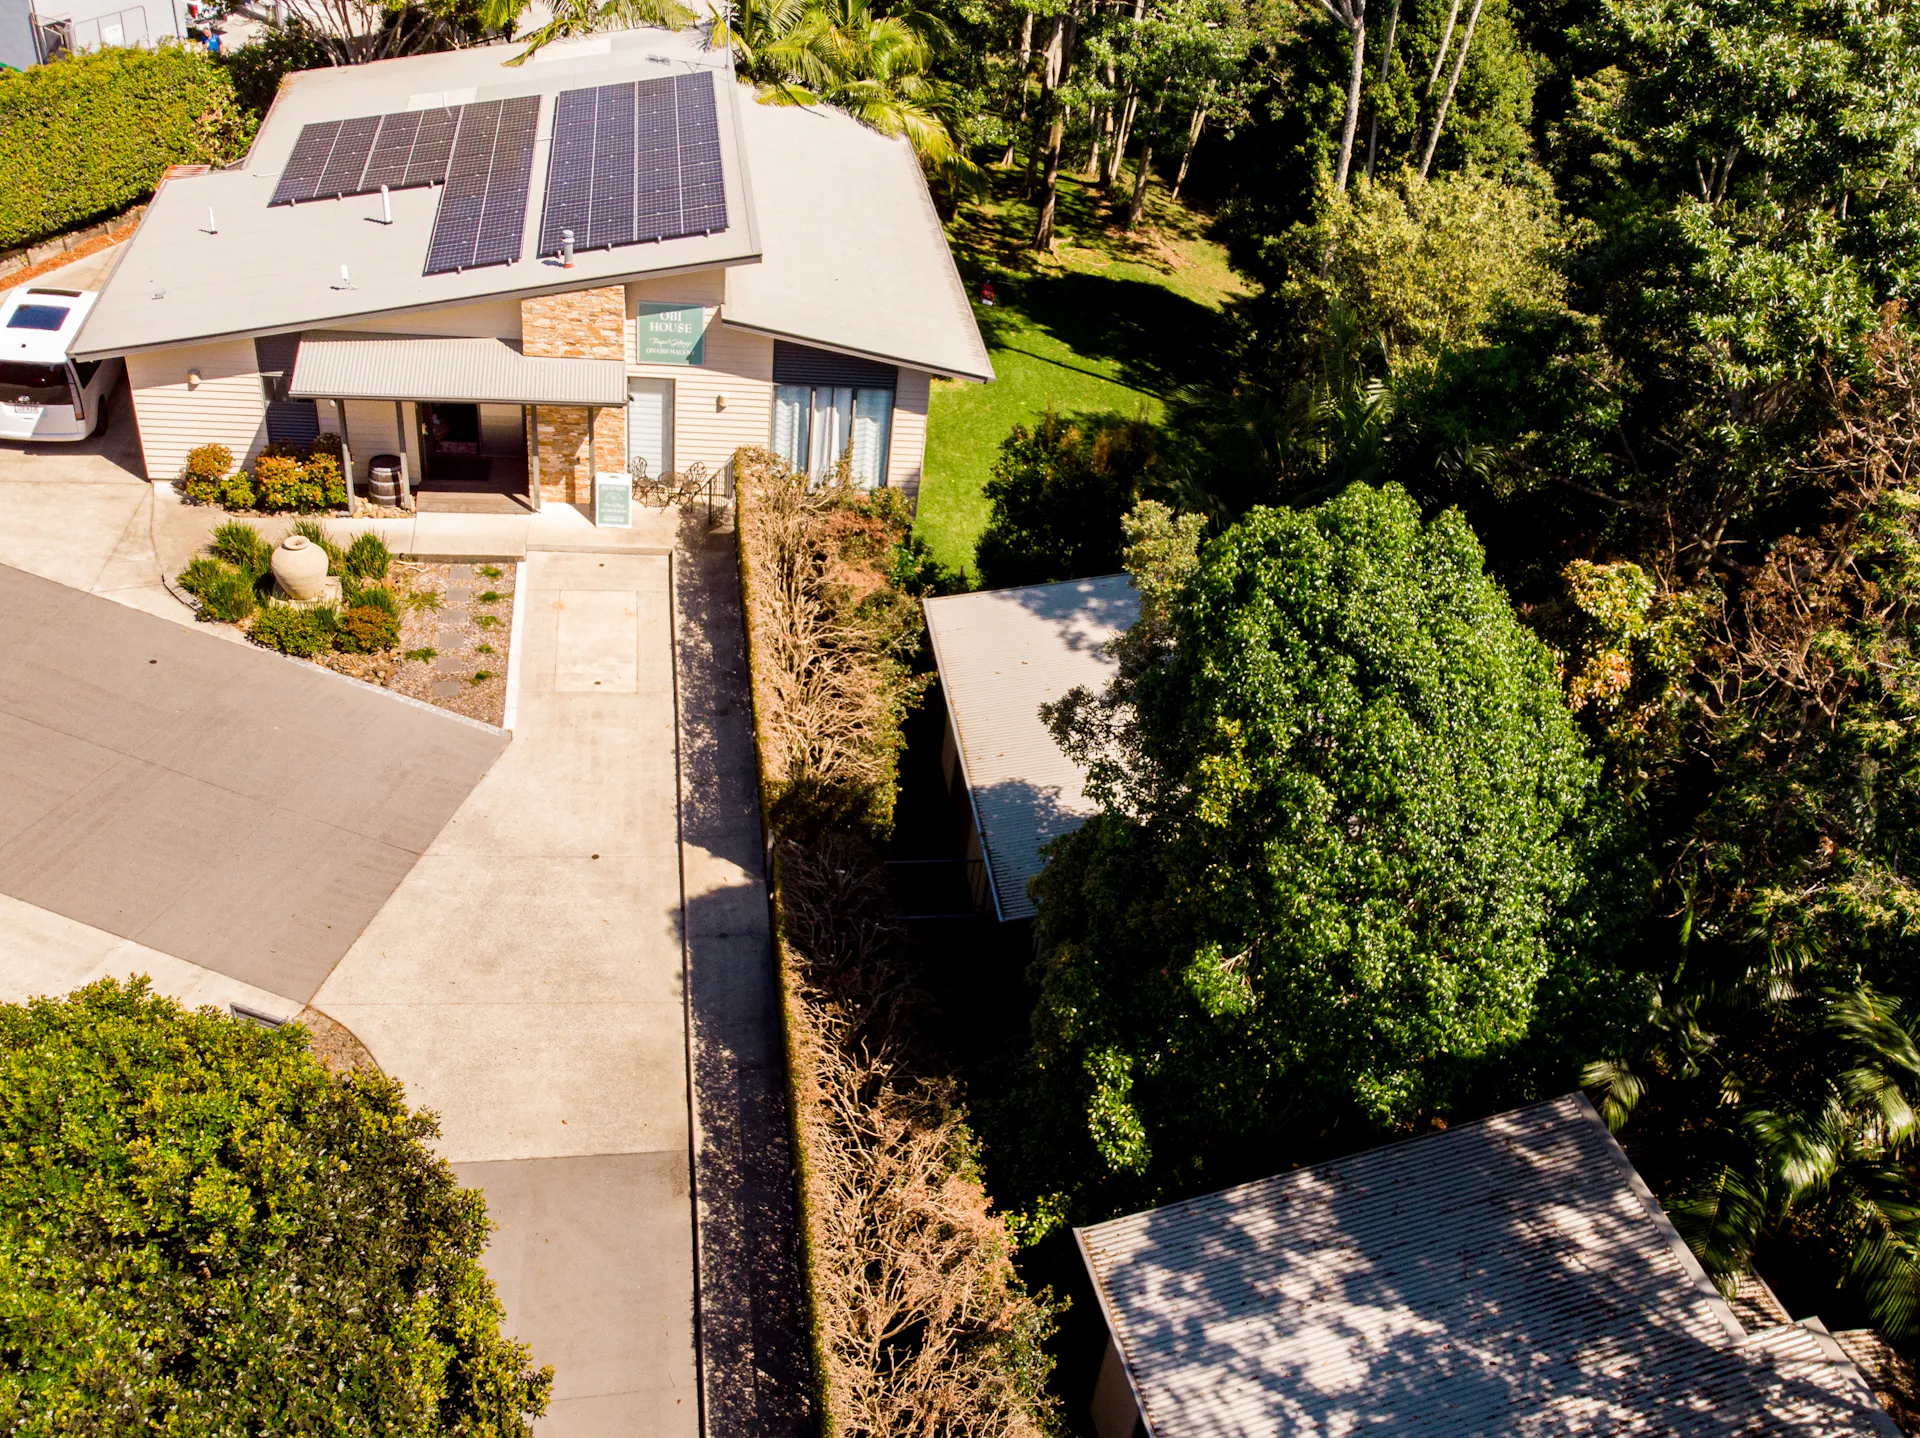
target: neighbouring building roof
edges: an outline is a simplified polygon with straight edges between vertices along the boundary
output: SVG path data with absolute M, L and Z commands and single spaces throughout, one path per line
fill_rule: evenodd
M 1583 1096 L 1578 1094 L 1425 1137 L 1076 1231 L 1081 1250 L 1153 1438 L 1253 1438 L 1257 1435 L 1572 1433 L 1863 1435 L 1896 1438 L 1899 1432 L 1834 1338 L 1814 1319 L 1748 1332 L 1723 1300 Z
M 943 374 L 991 379 L 992 370 L 914 155 L 904 141 L 880 136 L 838 110 L 757 105 L 752 88 L 734 83 L 725 51 L 705 48 L 705 25 L 684 31 L 630 30 L 555 43 L 516 68 L 506 65 L 524 47 L 506 43 L 289 75 L 245 159 L 233 168 L 169 179 L 158 191 L 72 352 L 84 359 L 218 339 L 352 325 L 377 316 L 722 267 L 766 272 L 728 288 L 725 318 L 753 329 Z M 536 253 L 558 93 L 686 73 L 708 73 L 715 86 L 728 227 L 710 234 L 579 251 L 571 269 Z M 386 224 L 378 193 L 276 206 L 268 204 L 304 127 L 310 123 L 527 96 L 541 96 L 520 260 L 429 275 L 422 272 L 441 194 L 440 186 L 393 190 Z
M 925 610 L 939 673 L 990 874 L 997 913 L 1002 920 L 1032 917 L 1035 911 L 1026 886 L 1044 865 L 1040 849 L 1048 841 L 1079 826 L 1096 808 L 1083 794 L 1085 771 L 1061 751 L 1038 714 L 1040 707 L 1081 684 L 1098 691 L 1115 672 L 1107 643 L 1138 619 L 1138 602 L 1128 575 L 980 592 L 927 600 Z
M 614 407 L 626 403 L 628 387 L 625 363 L 621 360 L 526 357 L 516 343 L 495 339 L 321 333 L 308 333 L 300 340 L 289 386 L 290 396 L 339 399 L 406 399 Z

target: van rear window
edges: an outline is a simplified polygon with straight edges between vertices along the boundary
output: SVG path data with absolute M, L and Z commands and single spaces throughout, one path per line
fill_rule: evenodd
M 67 307 L 39 304 L 23 303 L 17 307 L 8 321 L 7 328 L 43 331 L 58 331 L 71 312 Z
M 71 402 L 64 367 L 15 362 L 0 362 L 0 404 L 46 404 Z

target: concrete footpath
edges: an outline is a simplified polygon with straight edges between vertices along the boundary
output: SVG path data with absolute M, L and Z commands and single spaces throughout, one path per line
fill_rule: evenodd
M 675 715 L 667 566 L 664 555 L 531 554 L 517 584 L 523 611 L 515 739 L 314 997 L 315 1006 L 350 1027 L 387 1071 L 404 1078 L 410 1100 L 442 1115 L 441 1149 L 466 1181 L 485 1189 L 498 1229 L 488 1256 L 514 1332 L 557 1370 L 553 1406 L 542 1435 L 696 1435 L 700 1430 L 694 1330 L 694 1243 L 689 1192 L 690 1138 L 682 974 Z

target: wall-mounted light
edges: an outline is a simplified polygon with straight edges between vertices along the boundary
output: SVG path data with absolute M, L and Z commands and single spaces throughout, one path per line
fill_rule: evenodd
M 197 368 L 191 368 L 187 374 L 187 383 L 190 390 L 198 387 L 202 382 L 202 372 Z
M 716 411 L 725 411 L 728 403 L 726 394 L 716 394 L 715 399 L 715 405 Z

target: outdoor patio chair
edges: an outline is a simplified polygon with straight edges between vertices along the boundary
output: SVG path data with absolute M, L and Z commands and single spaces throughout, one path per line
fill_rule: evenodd
M 632 481 L 631 489 L 634 502 L 644 505 L 651 503 L 664 485 L 664 480 L 649 478 L 647 461 L 644 456 L 635 455 L 630 458 L 628 471 Z
M 707 487 L 709 471 L 704 463 L 696 461 L 680 477 L 680 481 L 674 496 L 675 501 L 684 502 L 700 497 Z

